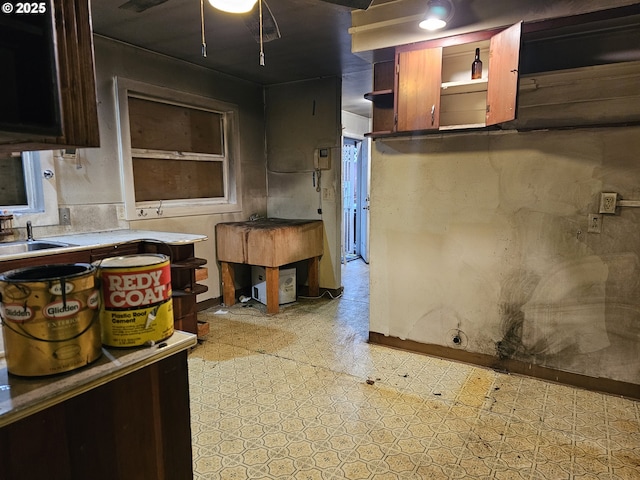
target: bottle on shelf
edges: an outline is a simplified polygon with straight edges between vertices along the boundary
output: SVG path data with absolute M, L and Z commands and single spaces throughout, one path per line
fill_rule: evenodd
M 482 76 L 482 62 L 480 59 L 480 49 L 476 47 L 475 52 L 475 58 L 472 64 L 471 71 L 471 78 L 474 79 L 480 79 Z

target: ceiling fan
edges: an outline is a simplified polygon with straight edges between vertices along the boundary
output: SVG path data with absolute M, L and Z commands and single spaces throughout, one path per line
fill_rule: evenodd
M 243 15 L 244 22 L 253 37 L 260 45 L 260 65 L 264 65 L 264 59 L 263 44 L 282 37 L 276 20 L 270 8 L 265 0 L 257 0 L 251 10 Z M 119 8 L 129 10 L 140 13 L 168 1 L 169 0 L 129 0 L 119 6 Z M 321 2 L 328 3 L 352 9 L 358 9 L 365 10 L 369 8 L 374 0 L 314 0 Z M 206 44 L 204 30 L 204 6 L 205 0 L 200 0 L 201 14 L 202 48 L 202 55 L 206 58 Z M 227 0 L 227 3 L 233 3 L 233 0 Z
M 259 64 L 264 67 L 264 55 L 263 44 L 282 37 L 281 36 L 277 22 L 266 1 L 267 0 L 258 0 L 248 15 L 244 17 L 245 24 L 254 38 L 260 45 Z M 318 0 L 322 2 L 329 3 L 354 9 L 361 9 L 365 10 L 372 4 L 373 0 Z M 204 33 L 203 35 L 203 43 L 204 41 Z

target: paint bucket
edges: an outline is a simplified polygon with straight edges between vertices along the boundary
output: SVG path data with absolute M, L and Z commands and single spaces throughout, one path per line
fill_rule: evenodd
M 101 331 L 99 317 L 99 292 L 95 280 L 96 269 L 93 265 L 80 263 L 31 267 L 8 271 L 0 275 L 1 302 L 0 306 L 7 370 L 13 374 L 23 376 L 42 376 L 65 372 L 82 367 L 98 359 L 102 353 Z
M 101 300 L 100 315 L 102 327 L 102 341 L 104 345 L 114 347 L 132 347 L 153 344 L 170 337 L 174 331 L 174 325 L 171 282 L 171 275 L 169 257 L 161 254 L 138 254 L 107 258 L 96 263 L 101 285 Z

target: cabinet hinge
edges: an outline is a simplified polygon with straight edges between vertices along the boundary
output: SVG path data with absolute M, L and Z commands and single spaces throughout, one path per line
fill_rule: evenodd
M 486 113 L 490 113 L 490 106 L 491 105 L 487 104 L 486 109 Z

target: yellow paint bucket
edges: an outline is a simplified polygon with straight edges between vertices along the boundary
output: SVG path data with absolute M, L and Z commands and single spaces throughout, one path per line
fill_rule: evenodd
M 101 286 L 101 297 L 100 316 L 102 327 L 102 343 L 107 346 L 116 347 L 133 347 L 156 343 L 170 337 L 174 331 L 174 324 L 169 256 L 158 254 L 138 254 L 107 258 L 96 263 Z
M 102 354 L 101 331 L 99 319 L 99 291 L 95 283 L 95 267 L 89 264 L 62 264 L 26 268 L 8 271 L 0 276 L 0 290 L 2 294 L 0 306 L 7 368 L 10 373 L 23 376 L 44 376 L 68 371 L 82 367 L 99 358 Z

